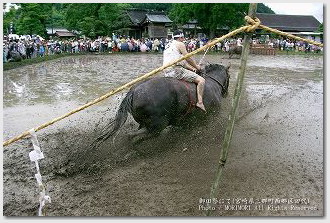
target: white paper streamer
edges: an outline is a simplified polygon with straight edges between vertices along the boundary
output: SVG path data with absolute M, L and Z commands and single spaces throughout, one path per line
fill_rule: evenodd
M 38 216 L 44 216 L 43 210 L 42 210 L 46 203 L 47 202 L 51 203 L 51 199 L 50 196 L 46 195 L 45 192 L 45 188 L 42 182 L 42 177 L 40 171 L 38 160 L 40 160 L 44 158 L 43 152 L 41 151 L 39 143 L 34 129 L 31 129 L 29 132 L 31 136 L 31 139 L 34 150 L 29 153 L 30 160 L 33 162 L 35 162 L 37 172 L 35 175 L 38 185 L 41 190 L 41 191 L 39 194 L 39 203 L 40 203 L 38 212 Z

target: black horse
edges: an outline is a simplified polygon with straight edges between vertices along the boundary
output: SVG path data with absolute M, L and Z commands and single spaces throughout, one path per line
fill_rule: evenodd
M 114 121 L 104 128 L 102 135 L 97 138 L 92 145 L 96 147 L 118 131 L 121 126 L 125 123 L 129 111 L 136 122 L 140 124 L 139 129 L 134 135 L 143 135 L 142 139 L 158 135 L 163 129 L 170 125 L 177 125 L 189 116 L 193 116 L 201 113 L 201 110 L 195 107 L 197 96 L 195 83 L 190 83 L 173 78 L 155 77 L 132 87 L 126 95 L 121 103 L 116 115 Z M 221 99 L 227 95 L 230 75 L 228 73 L 230 65 L 226 66 L 217 64 L 206 65 L 202 75 L 206 79 L 203 102 L 208 113 L 217 110 L 220 106 Z
M 231 59 L 234 54 L 236 54 L 240 56 L 242 53 L 242 46 L 234 46 L 230 48 L 228 52 L 229 54 L 229 58 Z

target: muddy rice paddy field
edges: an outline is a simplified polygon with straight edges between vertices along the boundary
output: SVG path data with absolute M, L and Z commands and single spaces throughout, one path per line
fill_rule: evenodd
M 100 133 L 102 128 L 112 121 L 125 91 L 37 132 L 38 139 L 45 158 L 39 161 L 42 180 L 51 201 L 44 208 L 47 216 L 205 216 L 211 185 L 214 179 L 229 111 L 240 63 L 240 59 L 230 59 L 225 55 L 207 55 L 204 62 L 227 64 L 231 62 L 229 96 L 223 100 L 221 112 L 210 116 L 206 122 L 190 124 L 184 127 L 169 127 L 159 137 L 134 145 L 128 140 L 127 133 L 137 129 L 137 123 L 130 117 L 116 137 L 95 150 L 90 150 L 89 145 Z M 272 56 L 250 55 L 237 119 L 227 161 L 212 215 L 217 216 L 322 216 L 324 212 L 323 123 L 323 57 L 318 55 L 280 55 Z M 162 54 L 113 54 L 107 55 L 86 55 L 56 59 L 3 72 L 3 139 L 6 140 L 73 110 L 82 105 L 131 80 L 160 66 L 162 61 Z M 3 148 L 3 215 L 8 216 L 36 216 L 39 208 L 39 189 L 35 178 L 36 166 L 29 158 L 31 147 L 30 139 L 26 138 Z M 203 56 L 196 55 L 196 61 Z

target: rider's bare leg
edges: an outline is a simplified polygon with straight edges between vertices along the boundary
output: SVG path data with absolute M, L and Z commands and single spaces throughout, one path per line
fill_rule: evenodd
M 202 77 L 197 77 L 195 80 L 196 85 L 197 83 L 197 100 L 196 107 L 197 107 L 204 111 L 205 112 L 206 112 L 205 105 L 204 107 L 203 100 L 203 96 L 205 83 L 205 79 Z

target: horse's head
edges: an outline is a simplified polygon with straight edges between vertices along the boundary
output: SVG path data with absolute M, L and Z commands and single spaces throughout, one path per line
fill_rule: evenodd
M 228 93 L 228 91 L 230 75 L 229 72 L 230 64 L 229 62 L 228 66 L 224 66 L 219 64 L 210 64 L 206 66 L 205 67 L 204 76 L 207 77 L 208 77 L 218 83 L 222 88 L 221 93 L 223 97 L 226 97 Z
M 230 78 L 229 69 L 231 65 L 230 63 L 225 67 L 226 79 L 225 77 L 225 82 L 222 89 L 222 93 L 221 91 L 223 97 L 227 97 L 228 93 L 229 81 Z

